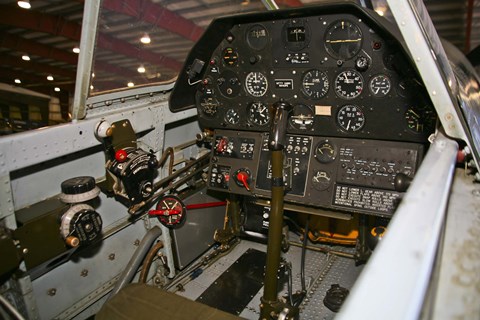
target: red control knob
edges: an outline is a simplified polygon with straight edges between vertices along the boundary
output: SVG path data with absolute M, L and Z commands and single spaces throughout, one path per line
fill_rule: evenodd
M 127 160 L 127 157 L 128 155 L 126 151 L 122 149 L 121 149 L 117 151 L 116 151 L 115 155 L 115 159 L 119 162 L 123 162 Z
M 243 171 L 239 171 L 236 176 L 236 180 L 240 182 L 244 188 L 248 191 L 250 191 L 249 181 L 250 177 L 250 176 L 247 172 Z

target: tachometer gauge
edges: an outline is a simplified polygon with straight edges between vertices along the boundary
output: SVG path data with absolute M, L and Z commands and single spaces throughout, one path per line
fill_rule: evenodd
M 335 91 L 338 96 L 345 99 L 353 99 L 357 97 L 362 93 L 363 89 L 363 79 L 360 73 L 354 70 L 347 70 L 342 72 L 336 77 L 335 84 Z
M 262 126 L 266 124 L 270 121 L 270 117 L 269 110 L 267 106 L 260 102 L 253 102 L 253 103 L 249 105 L 247 113 L 248 113 L 248 120 L 253 124 L 259 125 Z
M 433 131 L 435 127 L 437 118 L 435 112 L 428 106 L 423 106 L 421 107 L 412 107 L 407 110 L 405 114 L 405 118 L 408 128 L 414 132 L 417 133 L 427 132 L 428 133 Z
M 266 29 L 263 25 L 257 24 L 252 26 L 248 29 L 248 30 L 246 34 L 246 40 L 248 44 L 252 49 L 257 50 L 262 50 L 268 44 L 269 36 L 268 38 L 268 33 Z
M 387 95 L 390 91 L 391 87 L 391 83 L 389 78 L 385 75 L 381 74 L 375 76 L 370 80 L 369 87 L 371 92 L 373 96 L 378 97 L 383 97 Z
M 236 65 L 238 60 L 238 54 L 233 48 L 229 47 L 228 47 L 223 50 L 223 60 L 226 65 L 231 66 Z
M 268 82 L 266 77 L 263 73 L 259 72 L 251 72 L 246 76 L 245 83 L 245 88 L 248 94 L 255 97 L 261 97 L 265 95 L 267 91 L 268 87 Z
M 336 156 L 336 149 L 335 145 L 327 140 L 323 140 L 316 146 L 315 153 L 314 157 L 321 163 L 329 163 L 335 160 Z
M 227 123 L 232 124 L 236 124 L 239 122 L 240 118 L 240 116 L 238 112 L 233 109 L 228 109 L 225 115 L 225 119 Z
M 320 98 L 326 95 L 328 91 L 329 87 L 329 83 L 327 75 L 325 73 L 315 69 L 309 71 L 305 73 L 302 79 L 302 90 L 305 95 L 311 98 L 316 99 Z
M 346 105 L 341 107 L 337 115 L 337 122 L 340 127 L 346 131 L 350 132 L 354 132 L 358 131 L 362 129 L 365 123 L 365 118 L 362 110 L 360 107 L 353 105 Z
M 332 23 L 327 29 L 325 35 L 325 47 L 328 53 L 334 58 L 340 60 L 348 60 L 358 54 L 362 46 L 362 33 L 359 27 L 351 21 L 345 20 L 339 20 Z
M 301 130 L 307 130 L 313 127 L 314 121 L 314 113 L 310 107 L 302 104 L 298 104 L 293 107 L 292 113 L 289 119 L 290 123 L 292 127 Z
M 157 203 L 156 210 L 150 210 L 149 215 L 157 217 L 161 223 L 167 227 L 173 227 L 180 224 L 185 220 L 186 216 L 186 208 L 182 201 L 177 197 L 172 195 L 168 195 L 161 198 Z

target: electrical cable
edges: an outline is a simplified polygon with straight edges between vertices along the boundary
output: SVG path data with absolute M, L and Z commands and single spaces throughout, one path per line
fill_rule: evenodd
M 159 240 L 152 248 L 147 254 L 145 258 L 139 278 L 139 283 L 146 283 L 147 278 L 148 274 L 150 268 L 154 258 L 160 249 L 164 247 L 163 242 Z
M 5 298 L 1 295 L 0 296 L 0 302 L 7 310 L 9 312 L 14 316 L 16 320 L 25 320 L 25 319 L 15 307 Z

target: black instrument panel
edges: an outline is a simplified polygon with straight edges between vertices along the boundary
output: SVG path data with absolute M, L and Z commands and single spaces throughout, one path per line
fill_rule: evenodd
M 350 2 L 337 5 L 325 5 L 309 8 L 228 17 L 215 20 L 192 51 L 171 95 L 170 108 L 174 111 L 196 106 L 201 127 L 215 130 L 208 182 L 210 188 L 245 195 L 252 195 L 269 198 L 270 192 L 270 154 L 267 143 L 272 120 L 271 105 L 282 100 L 291 106 L 288 120 L 284 175 L 286 186 L 285 201 L 314 206 L 386 216 L 393 214 L 404 190 L 393 182 L 400 174 L 412 179 L 421 161 L 428 137 L 436 127 L 436 114 L 420 79 L 394 30 L 377 15 Z
M 253 131 L 268 131 L 270 122 L 270 106 L 281 98 L 293 106 L 288 132 L 318 136 L 332 136 L 419 142 L 424 142 L 435 126 L 436 116 L 427 94 L 410 65 L 407 57 L 396 40 L 383 37 L 378 31 L 379 27 L 370 25 L 356 15 L 343 13 L 272 20 L 232 25 L 223 35 L 219 43 L 205 60 L 196 59 L 189 70 L 194 69 L 195 63 L 200 63 L 202 70 L 196 78 L 189 79 L 189 90 L 193 90 L 200 123 L 203 127 Z

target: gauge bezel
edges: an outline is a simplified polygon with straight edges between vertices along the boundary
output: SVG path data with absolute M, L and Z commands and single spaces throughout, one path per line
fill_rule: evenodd
M 347 100 L 351 100 L 359 97 L 362 93 L 364 89 L 364 80 L 360 72 L 357 71 L 353 69 L 349 69 L 341 71 L 337 76 L 336 76 L 334 84 L 335 88 L 335 92 L 337 96 L 343 99 Z M 339 78 L 344 74 L 348 73 L 349 72 L 354 73 L 359 80 L 359 81 L 353 91 L 349 87 L 349 91 L 345 94 L 341 93 L 345 90 L 339 90 L 339 88 L 343 85 L 339 83 Z M 342 84 L 345 85 L 346 84 L 345 79 Z M 355 93 L 352 96 L 351 93 Z M 360 88 L 357 87 L 360 86 Z
M 249 47 L 254 50 L 259 51 L 264 49 L 268 44 L 270 40 L 269 35 L 269 33 L 267 29 L 263 24 L 257 23 L 248 28 L 248 29 L 245 33 L 245 40 Z M 265 35 L 261 37 L 256 36 L 258 37 L 251 38 L 251 34 L 256 28 L 263 29 L 261 30 L 265 32 Z M 257 41 L 260 39 L 265 42 L 260 43 L 262 44 L 257 44 L 251 41 Z
M 324 45 L 326 50 L 329 55 L 335 59 L 344 61 L 349 60 L 356 56 L 361 50 L 363 45 L 363 34 L 361 29 L 359 25 L 348 19 L 340 19 L 332 22 L 327 28 L 324 34 Z M 354 45 L 354 50 L 348 50 L 348 55 L 344 56 L 340 53 L 341 50 L 333 47 L 332 44 L 332 32 L 343 24 L 348 24 L 350 29 L 352 27 L 359 33 L 360 39 L 355 42 L 344 42 L 339 44 L 340 49 L 343 45 L 351 46 Z M 350 40 L 355 40 L 353 39 L 338 39 L 333 41 Z M 342 30 L 344 29 L 342 26 Z
M 351 104 L 347 104 L 340 107 L 337 113 L 336 117 L 337 123 L 342 130 L 346 132 L 356 132 L 360 131 L 364 128 L 366 121 L 365 115 L 363 111 L 363 109 L 356 105 Z M 362 118 L 360 126 L 356 126 L 356 125 L 352 127 L 350 123 L 345 123 L 343 122 L 347 120 L 342 120 L 340 119 L 340 115 L 344 113 L 347 108 L 354 108 L 360 111 Z
M 301 82 L 302 88 L 302 92 L 307 98 L 314 99 L 319 99 L 327 95 L 330 85 L 328 78 L 328 75 L 324 72 L 317 69 L 310 69 L 303 74 Z M 309 90 L 311 89 L 309 88 L 305 88 L 305 79 L 310 76 L 315 77 L 311 79 L 319 78 L 322 82 L 322 86 L 321 90 Z M 313 73 L 317 73 L 317 76 L 313 75 Z M 315 87 L 315 83 L 312 87 L 312 88 Z
M 254 101 L 254 102 L 249 103 L 247 109 L 247 114 L 248 122 L 253 125 L 259 126 L 263 126 L 267 125 L 270 121 L 270 116 L 268 108 L 264 103 L 258 101 Z M 266 116 L 266 121 L 264 122 L 260 121 L 260 120 L 256 114 L 259 110 L 254 110 L 254 108 L 258 108 L 260 107 L 264 107 L 262 113 L 265 112 Z
M 223 62 L 225 66 L 230 66 L 228 67 L 235 66 L 239 63 L 238 62 L 239 58 L 238 51 L 234 49 L 236 48 L 230 47 L 225 47 L 222 51 L 222 62 Z M 235 57 L 230 61 L 232 62 L 227 61 L 226 57 L 228 49 L 229 50 L 232 52 L 227 54 L 234 54 Z
M 267 93 L 268 87 L 268 80 L 266 75 L 261 72 L 257 71 L 253 71 L 248 73 L 245 77 L 245 89 L 248 95 L 258 98 L 263 97 Z M 261 81 L 257 86 L 261 85 L 261 87 L 257 88 L 255 88 L 251 85 L 254 80 L 249 78 L 256 76 L 262 79 L 258 79 L 257 81 Z
M 324 164 L 333 162 L 336 159 L 337 155 L 337 147 L 331 142 L 327 139 L 323 140 L 321 140 L 315 147 L 315 151 L 314 156 L 317 161 Z M 331 150 L 333 150 L 333 155 L 328 155 L 324 156 L 323 153 L 319 155 L 318 151 L 322 145 L 326 145 L 327 144 L 331 146 Z
M 224 117 L 225 121 L 229 124 L 234 125 L 238 124 L 240 121 L 240 113 L 236 110 L 232 108 L 230 108 L 225 112 L 225 116 Z M 237 120 L 233 122 L 229 120 L 229 113 L 230 113 L 233 112 L 236 114 L 237 118 Z
M 377 97 L 379 98 L 387 96 L 391 91 L 392 89 L 392 82 L 389 76 L 385 74 L 375 74 L 377 75 L 373 75 L 370 79 L 368 85 L 369 90 L 373 97 Z M 380 93 L 375 93 L 372 86 L 375 79 L 378 79 L 379 77 L 383 77 L 387 80 L 388 84 L 388 89 L 384 94 L 383 92 L 379 94 Z
M 308 46 L 311 40 L 311 36 L 309 24 L 307 20 L 299 18 L 301 19 L 291 19 L 286 22 L 282 29 L 282 40 L 286 48 L 291 51 L 298 51 L 302 50 Z M 289 41 L 288 37 L 290 28 L 303 28 L 304 32 L 304 41 Z

